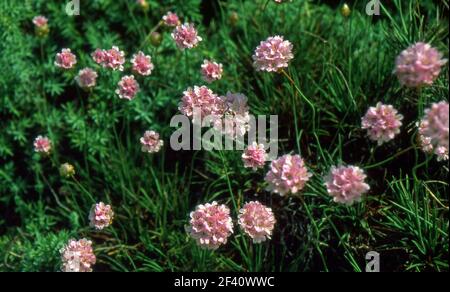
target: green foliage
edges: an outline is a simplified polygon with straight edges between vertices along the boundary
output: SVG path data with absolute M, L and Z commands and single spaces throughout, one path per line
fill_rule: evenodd
M 448 1 L 393 1 L 383 6 L 380 17 L 369 17 L 364 13 L 365 1 L 355 1 L 350 18 L 343 17 L 337 9 L 316 1 L 298 0 L 280 5 L 265 1 L 208 1 L 192 0 L 148 1 L 150 8 L 144 12 L 134 1 L 110 0 L 81 1 L 80 17 L 64 14 L 64 1 L 26 1 L 4 0 L 0 2 L 0 128 L 0 271 L 57 271 L 60 266 L 59 250 L 68 239 L 86 237 L 93 240 L 97 261 L 95 270 L 134 271 L 364 271 L 366 252 L 373 250 L 380 252 L 384 271 L 448 271 L 448 165 L 422 153 L 416 142 L 416 123 L 430 103 L 448 99 L 448 65 L 433 86 L 418 91 L 401 88 L 392 72 L 396 55 L 415 41 L 428 41 L 448 56 Z M 280 154 L 294 152 L 302 155 L 315 175 L 302 195 L 285 198 L 265 192 L 264 171 L 254 172 L 243 168 L 239 151 L 174 151 L 169 148 L 170 120 L 175 114 L 183 91 L 188 87 L 203 84 L 198 68 L 206 57 L 224 64 L 224 78 L 209 87 L 216 93 L 241 92 L 248 96 L 251 114 L 279 115 Z M 271 241 L 256 246 L 237 229 L 227 245 L 214 252 L 200 250 L 184 231 L 190 212 L 198 204 L 214 200 L 227 204 L 236 218 L 238 207 L 249 200 L 259 200 L 273 208 L 278 223 Z M 126 52 L 127 60 L 139 49 L 152 56 L 155 68 L 151 76 L 138 79 L 142 90 L 134 101 L 119 100 L 114 91 L 122 73 L 103 70 L 93 62 L 89 54 L 97 48 L 109 48 L 115 44 Z M 351 206 L 338 205 L 327 195 L 322 177 L 332 166 L 340 163 L 358 164 L 367 171 L 371 190 L 362 203 Z M 405 117 L 402 132 L 394 141 L 378 147 L 368 140 L 360 127 L 360 117 L 377 101 L 393 104 Z M 293 43 L 295 56 L 287 71 L 301 91 L 302 96 L 283 75 L 257 72 L 252 67 L 252 54 L 259 42 L 272 35 L 282 35 Z M 185 54 L 177 49 L 167 28 L 157 28 L 164 38 L 158 48 L 149 43 L 148 36 L 168 10 L 177 12 L 182 19 L 195 23 L 203 39 L 199 46 Z M 90 94 L 79 89 L 73 79 L 77 71 L 61 72 L 53 64 L 56 53 L 67 46 L 78 56 L 77 70 L 89 66 L 99 71 L 98 84 Z M 110 202 L 116 214 L 113 226 L 99 233 L 88 227 L 88 213 L 93 203 L 98 201 Z M 140 152 L 139 137 L 149 128 L 159 131 L 167 144 L 161 152 L 150 156 Z M 38 135 L 48 135 L 55 147 L 50 157 L 44 158 L 33 153 L 32 141 Z M 50 34 L 45 38 L 36 37 L 31 20 L 36 15 L 46 15 L 49 20 Z M 59 165 L 66 162 L 74 164 L 76 172 L 75 178 L 62 178 L 58 171 Z M 230 22 L 230 14 L 237 12 L 239 19 L 235 25 Z

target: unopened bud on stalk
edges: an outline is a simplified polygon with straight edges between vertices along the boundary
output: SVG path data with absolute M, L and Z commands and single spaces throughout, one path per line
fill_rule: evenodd
M 237 12 L 235 11 L 231 12 L 231 13 L 229 17 L 229 21 L 231 26 L 236 26 L 239 20 L 239 16 Z
M 60 175 L 66 178 L 69 178 L 75 175 L 75 171 L 74 166 L 68 163 L 65 163 L 61 165 L 59 171 L 60 171 Z
M 348 4 L 344 3 L 340 10 L 342 15 L 345 17 L 349 17 L 351 13 L 351 10 Z
M 162 38 L 161 34 L 160 33 L 155 31 L 156 32 L 152 32 L 150 36 L 150 41 L 153 46 L 157 47 L 161 44 Z

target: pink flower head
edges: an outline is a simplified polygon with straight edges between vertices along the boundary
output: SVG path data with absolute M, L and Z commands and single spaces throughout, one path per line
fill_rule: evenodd
M 175 27 L 179 25 L 180 23 L 180 21 L 176 13 L 173 13 L 169 11 L 166 15 L 164 15 L 162 19 L 163 19 L 165 25 L 171 27 Z
M 247 97 L 240 93 L 234 93 L 228 92 L 226 96 L 221 96 L 219 99 L 218 111 L 215 114 L 215 118 L 213 123 L 215 129 L 230 137 L 235 138 L 239 136 L 244 136 L 249 128 L 250 117 L 249 113 L 249 109 L 247 103 Z
M 59 53 L 57 53 L 54 64 L 58 67 L 66 69 L 70 69 L 77 63 L 77 59 L 75 55 L 73 53 L 72 54 L 70 49 L 61 49 L 63 50 Z
M 50 139 L 48 137 L 44 137 L 40 135 L 36 137 L 34 141 L 34 151 L 38 153 L 47 154 L 49 154 L 52 148 L 52 144 Z
M 164 143 L 163 140 L 160 140 L 160 135 L 154 131 L 145 131 L 144 136 L 140 138 L 140 142 L 142 146 L 141 150 L 144 152 L 152 153 L 159 152 Z
M 63 247 L 60 251 L 62 263 L 62 272 L 92 272 L 92 267 L 96 262 L 96 257 L 93 251 L 92 245 L 92 241 L 91 241 L 84 238 L 77 241 L 74 239 L 70 239 L 67 245 Z
M 290 193 L 295 194 L 303 189 L 310 178 L 312 174 L 308 172 L 303 159 L 298 155 L 291 155 L 287 154 L 271 162 L 270 170 L 266 175 L 265 180 L 269 183 L 268 190 L 283 196 Z
M 222 64 L 221 64 L 207 60 L 204 60 L 204 62 L 201 66 L 201 72 L 203 79 L 204 80 L 209 83 L 214 82 L 212 81 L 218 80 L 222 78 L 223 68 Z
M 431 85 L 439 75 L 441 70 L 441 67 L 447 63 L 447 59 L 443 59 L 443 55 L 429 44 L 421 42 L 418 42 L 400 53 L 400 54 L 396 59 L 396 67 L 394 71 L 402 85 L 409 87 L 419 87 Z
M 378 142 L 378 146 L 393 139 L 396 135 L 400 133 L 400 128 L 402 125 L 401 121 L 403 118 L 392 105 L 385 105 L 378 101 L 376 107 L 370 107 L 366 114 L 362 119 L 362 128 L 367 130 L 368 135 L 371 140 Z
M 339 167 L 332 167 L 329 175 L 325 179 L 325 184 L 328 192 L 330 196 L 334 197 L 335 202 L 343 203 L 351 205 L 355 201 L 360 201 L 362 195 L 370 189 L 369 185 L 365 183 L 366 176 L 363 170 L 358 167 L 354 166 L 341 166 Z
M 139 51 L 137 54 L 133 55 L 131 61 L 133 68 L 132 66 L 133 71 L 141 75 L 146 76 L 150 75 L 151 73 L 154 68 L 151 57 L 144 54 L 143 52 Z
M 245 204 L 242 209 L 240 209 L 238 217 L 238 222 L 242 230 L 248 235 L 252 238 L 254 243 L 259 243 L 263 242 L 271 237 L 276 221 L 273 213 L 271 209 L 256 201 L 252 201 Z
M 124 52 L 119 50 L 118 46 L 113 46 L 111 49 L 107 50 L 96 49 L 91 55 L 95 62 L 101 65 L 105 68 L 107 68 L 115 70 L 123 71 L 124 68 L 123 65 L 125 62 L 125 54 Z
M 99 230 L 101 230 L 111 225 L 114 217 L 114 213 L 110 205 L 107 205 L 102 202 L 96 204 L 94 204 L 91 209 L 89 214 L 90 226 L 95 228 Z
M 78 74 L 75 78 L 76 81 L 80 87 L 84 89 L 88 89 L 96 86 L 96 80 L 98 76 L 97 72 L 90 68 L 85 68 L 81 70 L 80 70 Z
M 244 167 L 247 168 L 251 167 L 254 170 L 264 167 L 265 162 L 267 157 L 265 149 L 263 144 L 258 144 L 254 142 L 250 145 L 249 145 L 242 155 L 242 159 L 244 163 Z
M 40 28 L 44 27 L 48 25 L 48 19 L 46 17 L 39 15 L 40 16 L 35 16 L 33 19 L 33 23 L 36 27 Z
M 185 23 L 185 24 L 177 26 L 172 33 L 172 37 L 176 43 L 177 46 L 182 50 L 186 49 L 190 49 L 196 47 L 201 40 L 202 42 L 202 38 L 198 35 L 198 33 L 193 24 Z
M 292 2 L 292 0 L 274 0 L 275 2 L 280 4 L 281 3 L 286 2 L 290 1 L 288 2 Z
M 203 248 L 210 249 L 216 249 L 221 245 L 226 243 L 228 238 L 233 232 L 233 224 L 230 215 L 230 210 L 224 205 L 218 205 L 216 201 L 210 204 L 208 203 L 204 205 L 198 205 L 194 211 L 190 213 L 190 225 L 187 230 L 191 237 L 196 240 L 197 244 Z
M 194 110 L 197 111 L 201 114 L 202 118 L 208 116 L 213 115 L 217 113 L 219 109 L 220 101 L 219 97 L 215 94 L 209 88 L 205 86 L 194 86 L 194 88 L 189 88 L 182 93 L 184 94 L 179 105 L 179 109 L 182 113 L 188 117 L 192 117 L 194 122 L 202 122 L 200 121 L 196 121 L 194 113 Z
M 289 41 L 285 41 L 282 36 L 273 36 L 275 37 L 270 37 L 266 40 L 261 42 L 259 46 L 257 47 L 253 56 L 254 63 L 253 64 L 256 70 L 259 71 L 277 72 L 288 66 L 288 62 L 294 57 L 292 52 L 293 46 Z
M 99 64 L 103 65 L 104 61 L 105 63 L 106 55 L 106 51 L 98 48 L 91 54 L 91 56 L 96 63 Z
M 132 74 L 129 76 L 125 76 L 119 81 L 118 85 L 118 89 L 116 89 L 116 94 L 118 94 L 121 99 L 126 99 L 130 100 L 134 99 L 134 98 L 139 91 L 139 85 Z
M 419 138 L 423 151 L 436 154 L 438 161 L 444 160 L 448 160 L 449 156 L 449 104 L 445 101 L 440 101 L 442 102 L 432 104 L 431 108 L 425 110 L 425 115 L 419 124 Z

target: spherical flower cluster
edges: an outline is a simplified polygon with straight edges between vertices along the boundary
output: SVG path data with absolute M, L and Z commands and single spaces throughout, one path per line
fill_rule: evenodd
M 219 110 L 220 100 L 218 96 L 211 91 L 208 87 L 204 86 L 199 87 L 194 85 L 194 88 L 189 88 L 183 92 L 183 96 L 179 105 L 179 109 L 182 113 L 188 117 L 192 117 L 194 122 L 202 122 L 196 120 L 196 115 L 194 114 L 194 110 L 201 114 L 202 118 L 208 116 L 216 114 Z
M 92 272 L 92 267 L 96 262 L 96 257 L 93 251 L 92 245 L 92 241 L 85 239 L 78 240 L 70 239 L 67 245 L 63 247 L 60 251 L 62 263 L 62 272 Z
M 124 68 L 123 65 L 125 62 L 125 54 L 124 52 L 119 50 L 118 46 L 113 46 L 111 49 L 107 50 L 96 49 L 91 55 L 93 59 L 96 63 L 101 65 L 105 68 L 107 68 L 115 70 L 123 71 Z
M 146 76 L 150 75 L 152 71 L 154 68 L 154 66 L 152 62 L 151 56 L 146 55 L 142 52 L 140 50 L 137 54 L 133 55 L 132 60 L 131 58 L 132 67 L 133 71 L 141 75 Z
M 234 93 L 228 92 L 226 96 L 222 96 L 218 99 L 220 100 L 218 108 L 213 124 L 215 129 L 230 137 L 235 138 L 239 136 L 244 136 L 247 131 L 248 132 L 250 119 L 249 110 L 247 103 L 247 97 L 240 93 Z
M 329 195 L 333 197 L 335 202 L 343 203 L 351 205 L 355 201 L 360 201 L 363 194 L 367 192 L 370 188 L 368 184 L 365 183 L 366 176 L 363 170 L 358 167 L 354 166 L 342 166 L 338 167 L 332 167 L 329 175 L 325 179 L 325 184 Z
M 70 49 L 61 49 L 63 50 L 59 53 L 57 53 L 54 64 L 58 67 L 65 69 L 70 69 L 77 63 L 77 59 L 75 55 L 72 53 Z
M 439 161 L 444 160 L 448 160 L 449 156 L 449 104 L 445 101 L 440 101 L 442 102 L 432 104 L 431 108 L 425 110 L 425 115 L 419 124 L 419 137 L 423 151 L 436 154 Z
M 200 205 L 196 207 L 195 211 L 191 212 L 190 217 L 190 225 L 187 230 L 191 237 L 196 240 L 197 244 L 203 248 L 210 249 L 216 249 L 221 245 L 226 243 L 228 238 L 233 232 L 233 224 L 230 215 L 230 210 L 224 205 L 218 205 L 216 201 L 210 204 Z
M 40 135 L 36 137 L 34 141 L 34 151 L 38 153 L 47 154 L 49 154 L 52 148 L 52 144 L 50 139 L 47 137 L 45 137 Z
M 74 176 L 75 174 L 75 170 L 74 166 L 68 163 L 65 163 L 61 165 L 59 171 L 60 171 L 60 175 L 63 177 L 69 178 Z
M 38 27 L 43 27 L 48 25 L 48 19 L 46 17 L 39 15 L 40 16 L 35 16 L 32 21 L 35 26 Z
M 267 156 L 265 149 L 263 144 L 258 144 L 254 142 L 250 145 L 249 145 L 242 155 L 242 159 L 244 163 L 244 167 L 247 168 L 251 167 L 254 170 L 264 167 L 264 166 Z
M 157 132 L 153 131 L 146 131 L 143 136 L 143 137 L 140 138 L 140 142 L 142 146 L 141 148 L 142 152 L 154 153 L 159 152 L 164 143 L 163 140 L 159 140 L 160 136 Z
M 129 76 L 123 76 L 121 80 L 119 81 L 118 85 L 118 89 L 116 89 L 116 94 L 118 94 L 120 99 L 125 99 L 132 100 L 136 95 L 139 91 L 139 85 L 132 74 Z
M 94 204 L 91 209 L 89 216 L 90 226 L 95 228 L 96 229 L 101 230 L 111 225 L 114 217 L 114 213 L 110 205 L 107 205 L 102 202 L 96 204 Z
M 294 57 L 292 51 L 293 46 L 289 41 L 285 41 L 282 36 L 273 36 L 275 37 L 270 37 L 266 40 L 261 42 L 259 46 L 257 47 L 253 56 L 253 64 L 256 70 L 259 71 L 277 72 L 288 66 L 288 62 Z
M 375 107 L 370 107 L 365 115 L 362 119 L 362 128 L 367 130 L 368 135 L 371 140 L 378 142 L 378 145 L 381 145 L 385 142 L 392 140 L 396 135 L 400 133 L 400 128 L 402 125 L 401 121 L 403 118 L 392 105 L 385 105 L 380 102 L 379 101 Z
M 447 60 L 442 58 L 443 56 L 440 52 L 429 44 L 421 42 L 419 42 L 404 50 L 396 59 L 396 66 L 394 72 L 397 76 L 401 84 L 408 87 L 419 87 L 431 85 L 438 76 L 439 76 L 442 66 L 446 64 Z
M 171 27 L 175 27 L 179 25 L 180 23 L 180 21 L 176 13 L 173 13 L 169 11 L 166 15 L 162 16 L 164 17 L 162 18 L 165 25 Z
M 179 48 L 183 50 L 186 49 L 190 49 L 196 47 L 201 40 L 202 42 L 202 38 L 198 35 L 198 33 L 193 24 L 186 23 L 182 25 L 178 25 L 174 30 L 171 35 L 175 42 L 178 47 Z
M 290 193 L 295 194 L 303 189 L 312 175 L 308 171 L 302 158 L 298 155 L 291 155 L 287 154 L 271 162 L 270 169 L 265 178 L 269 185 L 268 190 L 283 196 Z
M 201 73 L 203 78 L 206 82 L 211 83 L 216 80 L 218 80 L 222 78 L 223 68 L 222 64 L 221 64 L 207 60 L 204 60 L 203 64 L 201 66 Z
M 238 222 L 242 230 L 248 235 L 252 238 L 254 243 L 258 243 L 262 242 L 271 237 L 276 221 L 273 213 L 271 209 L 256 201 L 252 201 L 245 204 L 242 209 L 240 209 L 238 217 Z
M 75 78 L 76 81 L 81 88 L 85 89 L 89 89 L 95 87 L 96 84 L 96 80 L 98 76 L 97 72 L 90 68 L 85 68 L 81 70 L 80 70 L 78 74 Z

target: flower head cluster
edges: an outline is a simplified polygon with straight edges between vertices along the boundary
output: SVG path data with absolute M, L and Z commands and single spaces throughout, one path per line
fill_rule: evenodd
M 59 171 L 60 171 L 60 175 L 63 177 L 69 178 L 74 176 L 75 174 L 75 170 L 74 166 L 68 163 L 65 163 L 61 165 Z
M 263 144 L 258 144 L 254 141 L 252 144 L 247 147 L 242 155 L 242 159 L 244 163 L 244 167 L 247 168 L 251 167 L 254 170 L 264 167 L 265 162 L 267 157 L 266 151 Z
M 126 99 L 130 100 L 134 99 L 134 98 L 139 91 L 139 85 L 132 74 L 128 76 L 123 76 L 121 80 L 120 80 L 118 84 L 118 88 L 116 90 L 116 94 L 118 94 L 121 99 Z
M 291 155 L 287 154 L 271 162 L 270 169 L 265 178 L 269 185 L 268 190 L 283 196 L 290 193 L 295 194 L 303 189 L 312 175 L 306 167 L 303 159 L 298 155 Z
M 266 40 L 261 42 L 259 46 L 257 47 L 253 56 L 253 64 L 256 70 L 259 71 L 277 72 L 288 66 L 289 61 L 294 58 L 292 51 L 293 46 L 290 42 L 286 40 L 286 42 L 282 36 L 273 36 L 275 37 L 270 37 Z
M 95 87 L 96 83 L 96 78 L 97 80 L 98 75 L 96 71 L 90 68 L 85 68 L 81 70 L 80 70 L 78 74 L 75 78 L 76 81 L 81 88 L 85 89 L 89 89 Z
M 96 63 L 101 65 L 105 68 L 107 68 L 115 70 L 123 71 L 124 68 L 123 65 L 125 62 L 125 53 L 118 48 L 117 46 L 113 46 L 111 49 L 107 50 L 96 49 L 91 55 L 93 59 Z
M 325 179 L 325 184 L 329 195 L 333 197 L 335 202 L 344 203 L 349 205 L 356 201 L 360 201 L 363 194 L 367 192 L 370 188 L 368 184 L 365 182 L 366 176 L 363 170 L 358 167 L 354 166 L 341 166 L 339 167 L 332 167 L 329 175 Z
M 443 55 L 429 44 L 421 42 L 418 42 L 400 53 L 400 54 L 396 59 L 396 66 L 394 72 L 397 76 L 401 84 L 408 87 L 419 87 L 431 85 L 438 76 L 439 76 L 442 66 L 446 64 L 447 60 L 443 59 Z
M 142 146 L 141 148 L 142 152 L 146 152 L 151 153 L 159 152 L 164 143 L 160 138 L 160 136 L 157 132 L 153 131 L 146 131 L 143 136 L 143 137 L 140 138 L 140 142 Z
M 48 20 L 46 17 L 39 15 L 40 16 L 35 16 L 32 21 L 35 26 L 35 32 L 37 36 L 42 37 L 46 36 L 49 33 Z
M 196 47 L 202 39 L 198 34 L 198 33 L 193 24 L 186 23 L 182 25 L 178 25 L 174 30 L 171 35 L 175 42 L 178 47 L 179 48 L 183 50 L 186 49 L 190 49 Z
M 77 63 L 77 59 L 75 55 L 72 53 L 70 49 L 64 48 L 61 52 L 56 54 L 56 56 L 54 64 L 58 67 L 65 69 L 70 69 Z
M 258 243 L 262 242 L 271 237 L 276 221 L 273 213 L 271 209 L 256 201 L 252 201 L 245 204 L 242 209 L 240 209 L 238 218 L 238 222 L 242 230 L 248 235 L 252 238 L 254 243 Z
M 90 226 L 95 228 L 99 230 L 101 230 L 111 225 L 114 217 L 114 213 L 110 205 L 107 205 L 102 202 L 96 204 L 94 204 L 91 209 L 89 216 Z
M 190 225 L 187 230 L 191 237 L 195 239 L 198 245 L 207 249 L 216 249 L 221 245 L 226 243 L 228 238 L 233 232 L 233 224 L 230 215 L 230 210 L 224 205 L 220 205 L 216 202 L 210 203 L 212 204 L 198 205 L 196 208 L 190 215 Z
M 62 272 L 92 272 L 92 267 L 96 262 L 96 257 L 93 251 L 92 245 L 92 241 L 85 239 L 78 240 L 70 239 L 66 246 L 63 247 L 60 251 L 62 263 Z
M 34 151 L 38 153 L 45 154 L 49 154 L 52 148 L 52 144 L 51 140 L 47 137 L 45 137 L 40 135 L 36 137 L 33 144 L 34 146 Z
M 194 122 L 202 122 L 196 120 L 196 115 L 194 111 L 198 111 L 198 114 L 201 114 L 202 117 L 213 115 L 218 113 L 221 102 L 220 98 L 211 90 L 205 86 L 194 86 L 194 88 L 189 88 L 183 92 L 183 96 L 179 105 L 179 109 L 182 113 L 188 117 L 192 117 Z
M 165 25 L 171 27 L 175 27 L 181 24 L 179 18 L 176 13 L 173 13 L 169 11 L 166 15 L 162 16 L 164 17 L 162 18 Z
M 433 153 L 437 155 L 439 161 L 444 160 L 448 160 L 449 156 L 449 104 L 445 101 L 440 101 L 442 102 L 432 104 L 431 108 L 425 110 L 425 115 L 419 124 L 419 137 L 421 144 L 423 150 L 428 153 Z
M 215 113 L 215 117 L 213 123 L 214 128 L 229 137 L 234 138 L 245 135 L 249 128 L 250 117 L 249 113 L 249 109 L 247 103 L 247 97 L 240 93 L 234 93 L 228 92 L 226 96 L 222 96 L 219 98 L 220 102 L 219 101 L 218 111 Z
M 132 67 L 133 71 L 141 75 L 146 76 L 150 75 L 152 71 L 154 68 L 154 66 L 152 62 L 151 56 L 146 55 L 142 52 L 140 50 L 137 54 L 133 55 L 132 60 L 131 58 Z
M 396 135 L 400 133 L 400 128 L 402 125 L 401 121 L 403 118 L 392 105 L 385 105 L 380 102 L 379 101 L 375 107 L 370 107 L 365 115 L 362 119 L 362 128 L 367 130 L 368 135 L 371 140 L 378 142 L 378 146 L 393 139 Z
M 222 64 L 207 60 L 204 60 L 203 64 L 201 66 L 201 73 L 203 78 L 206 82 L 211 83 L 222 78 L 223 68 Z

